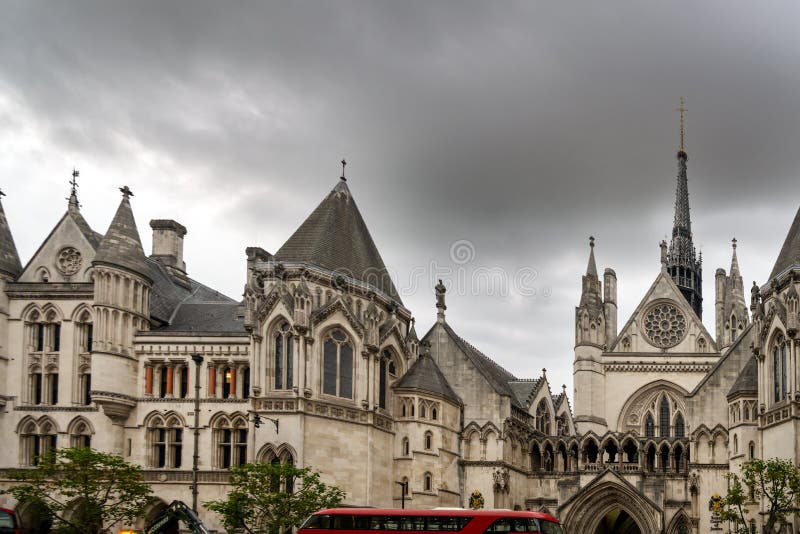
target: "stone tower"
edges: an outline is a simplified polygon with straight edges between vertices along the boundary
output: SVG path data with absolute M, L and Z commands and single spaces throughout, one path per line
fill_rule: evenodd
M 92 398 L 115 424 L 122 424 L 134 406 L 139 381 L 137 375 L 137 359 L 133 349 L 133 337 L 135 332 L 149 329 L 149 310 L 152 275 L 144 253 L 131 208 L 129 197 L 133 195 L 127 187 L 122 187 L 123 198 L 106 234 L 101 241 L 92 265 L 94 270 L 94 314 L 96 323 L 92 355 L 92 373 L 93 379 Z M 118 449 L 122 448 L 120 431 Z
M 594 238 L 590 237 L 590 251 L 586 274 L 582 278 L 582 288 L 581 299 L 575 313 L 575 357 L 573 367 L 574 380 L 575 422 L 580 432 L 592 430 L 599 434 L 604 434 L 607 425 L 603 408 L 605 404 L 605 385 L 603 366 L 601 361 L 602 353 L 616 335 L 616 275 L 612 269 L 605 270 L 605 300 L 601 282 L 598 277 L 594 251 Z
M 0 204 L 0 340 L 8 340 L 9 298 L 6 292 L 6 284 L 17 279 L 22 271 L 22 267 L 14 240 L 1 201 Z M 7 386 L 7 367 L 9 359 L 7 342 L 3 342 L 0 346 L 0 409 L 6 404 L 6 398 L 10 398 L 9 392 L 5 390 Z M 0 191 L 0 196 L 4 195 Z
M 684 147 L 684 114 L 683 100 L 681 100 L 681 123 L 680 146 L 677 154 L 678 168 L 674 221 L 671 240 L 669 246 L 666 268 L 671 277 L 698 316 L 702 320 L 702 258 L 697 259 L 691 228 L 691 224 L 688 191 L 687 166 L 688 156 Z
M 717 346 L 721 351 L 733 344 L 749 323 L 749 315 L 744 296 L 743 280 L 739 268 L 736 248 L 738 243 L 734 237 L 732 244 L 732 255 L 730 273 L 726 275 L 724 269 L 717 269 L 715 277 L 715 314 Z

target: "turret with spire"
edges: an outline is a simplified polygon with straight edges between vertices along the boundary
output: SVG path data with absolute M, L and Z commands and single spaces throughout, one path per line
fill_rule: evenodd
M 702 318 L 702 262 L 697 257 L 692 235 L 688 191 L 687 164 L 688 156 L 685 149 L 685 109 L 683 98 L 681 98 L 679 111 L 681 116 L 680 145 L 677 153 L 678 167 L 674 221 L 671 239 L 667 256 L 666 269 L 686 299 L 700 318 Z
M 604 415 L 601 407 L 605 405 L 605 386 L 603 378 L 602 351 L 616 338 L 617 298 L 617 282 L 616 275 L 612 269 L 605 269 L 603 283 L 599 280 L 594 251 L 595 245 L 595 237 L 589 237 L 589 256 L 586 272 L 582 277 L 582 290 L 580 302 L 575 311 L 575 359 L 573 363 L 575 392 L 575 421 L 582 433 L 591 430 L 601 435 L 607 430 Z
M 744 294 L 743 280 L 739 268 L 737 253 L 737 241 L 734 237 L 731 242 L 732 248 L 732 254 L 730 270 L 728 275 L 723 269 L 717 269 L 715 276 L 715 314 L 717 346 L 722 350 L 733 344 L 749 323 L 749 316 Z
M 133 334 L 137 331 L 149 330 L 149 306 L 152 283 L 152 272 L 145 256 L 130 204 L 131 190 L 127 186 L 120 188 L 122 199 L 111 223 L 98 248 L 92 265 L 94 269 L 95 299 L 94 306 L 95 328 L 92 356 L 93 387 L 92 398 L 116 424 L 123 424 L 134 405 L 137 392 L 137 367 L 130 364 L 130 360 L 135 358 L 133 347 Z M 116 448 L 121 450 L 121 443 L 115 443 Z
M 22 271 L 22 267 L 12 233 L 9 225 L 2 204 L 0 200 L 0 278 L 9 281 L 13 281 L 19 276 Z M 1 190 L 0 192 L 0 198 L 6 195 Z

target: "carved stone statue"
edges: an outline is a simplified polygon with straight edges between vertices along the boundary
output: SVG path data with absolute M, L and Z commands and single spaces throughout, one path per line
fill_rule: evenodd
M 442 310 L 446 310 L 445 299 L 446 288 L 441 279 L 439 279 L 438 283 L 435 287 L 436 297 L 436 307 Z

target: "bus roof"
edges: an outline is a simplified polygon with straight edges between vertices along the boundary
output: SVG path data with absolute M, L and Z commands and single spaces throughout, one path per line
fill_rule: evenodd
M 462 509 L 433 510 L 431 509 L 402 509 L 392 508 L 388 509 L 374 508 L 333 508 L 318 511 L 313 515 L 322 514 L 371 515 L 408 516 L 441 516 L 472 517 L 514 517 L 543 519 L 554 522 L 559 522 L 556 518 L 544 512 L 528 511 L 515 511 L 499 509 L 484 509 L 480 510 Z

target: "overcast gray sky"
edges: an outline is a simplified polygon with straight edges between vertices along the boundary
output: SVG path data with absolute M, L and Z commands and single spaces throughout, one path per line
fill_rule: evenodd
M 705 325 L 713 332 L 713 272 L 730 264 L 730 238 L 739 239 L 739 259 L 746 282 L 766 280 L 798 205 L 800 161 L 800 5 L 796 2 L 419 2 L 415 1 L 237 2 L 37 2 L 19 0 L 0 3 L 0 186 L 8 195 L 3 202 L 24 264 L 63 213 L 73 164 L 80 169 L 81 210 L 94 228 L 104 233 L 119 200 L 118 186 L 128 184 L 135 193 L 133 204 L 145 249 L 150 250 L 149 219 L 174 218 L 189 228 L 184 251 L 190 275 L 239 299 L 245 274 L 244 247 L 256 245 L 274 253 L 331 188 L 340 174 L 339 159 L 347 157 L 349 186 L 422 334 L 434 321 L 433 270 L 450 269 L 447 318 L 455 330 L 520 377 L 537 377 L 544 366 L 553 385 L 572 384 L 573 317 L 588 253 L 587 236 L 596 236 L 598 267 L 612 266 L 619 276 L 620 324 L 624 323 L 660 269 L 658 242 L 671 231 L 675 184 L 679 96 L 686 96 L 690 199 L 695 239 L 704 254 Z M 502 270 L 525 281 L 526 291 L 498 294 L 457 284 L 459 275 L 470 281 L 477 269 Z M 466 249 L 468 262 L 450 255 Z

